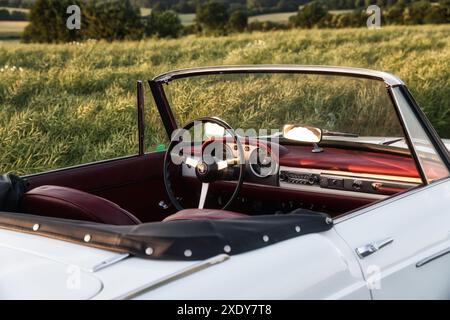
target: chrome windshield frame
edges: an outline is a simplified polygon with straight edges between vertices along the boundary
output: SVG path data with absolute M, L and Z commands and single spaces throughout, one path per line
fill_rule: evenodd
M 401 116 L 398 105 L 393 97 L 392 88 L 399 88 L 431 142 L 438 152 L 442 160 L 450 171 L 450 155 L 441 139 L 414 99 L 403 81 L 394 75 L 386 72 L 360 68 L 332 66 L 308 65 L 282 65 L 243 65 L 221 66 L 204 67 L 175 70 L 158 75 L 148 82 L 150 87 L 157 107 L 169 138 L 178 127 L 165 93 L 164 86 L 174 80 L 200 76 L 234 74 L 281 73 L 290 74 L 307 74 L 339 76 L 344 76 L 352 78 L 357 78 L 370 79 L 384 82 L 387 90 L 404 131 L 406 141 L 414 159 L 424 185 L 428 184 L 421 165 L 413 146 L 411 136 L 405 125 L 405 121 Z

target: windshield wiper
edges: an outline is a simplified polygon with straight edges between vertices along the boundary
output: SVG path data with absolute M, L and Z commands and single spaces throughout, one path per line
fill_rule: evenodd
M 403 138 L 398 138 L 396 139 L 390 140 L 383 142 L 379 143 L 382 145 L 388 146 L 401 141 L 405 139 Z
M 325 130 L 324 129 L 322 135 L 325 136 L 332 136 L 343 137 L 358 138 L 359 136 L 358 134 L 350 133 L 337 132 Z

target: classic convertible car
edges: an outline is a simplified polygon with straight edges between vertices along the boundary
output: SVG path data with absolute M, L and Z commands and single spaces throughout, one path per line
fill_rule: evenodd
M 173 71 L 155 77 L 149 85 L 169 142 L 161 152 L 146 152 L 145 113 L 144 104 L 142 83 L 138 82 L 139 155 L 24 176 L 4 175 L 0 186 L 0 299 L 355 299 L 450 298 L 450 168 L 449 141 L 441 140 L 401 80 L 389 73 L 353 68 L 289 65 L 253 65 L 249 66 L 223 66 Z

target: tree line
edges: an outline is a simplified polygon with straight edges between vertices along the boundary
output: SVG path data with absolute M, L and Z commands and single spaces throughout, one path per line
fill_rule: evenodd
M 377 4 L 381 9 L 383 25 L 405 25 L 428 24 L 437 24 L 450 23 L 450 0 L 441 0 L 437 2 L 425 1 L 427 0 L 412 1 L 398 0 L 400 1 L 379 0 L 377 1 L 365 1 L 365 5 L 362 8 L 358 7 L 349 13 L 333 14 L 328 11 L 329 9 L 326 4 L 320 1 L 314 2 L 304 6 L 295 16 L 291 17 L 289 22 L 291 26 L 295 27 L 308 28 L 316 27 L 321 28 L 334 28 L 357 27 L 365 26 L 368 17 L 366 9 L 371 3 Z M 357 5 L 364 2 L 358 0 L 354 3 Z
M 405 24 L 450 23 L 450 0 L 439 0 L 435 2 L 424 0 L 415 1 L 401 0 L 351 0 L 355 8 L 349 12 L 336 14 L 329 11 L 334 7 L 347 5 L 348 0 L 317 0 L 301 6 L 296 14 L 289 19 L 289 23 L 262 22 L 254 21 L 249 23 L 250 12 L 243 6 L 230 6 L 230 3 L 240 4 L 234 0 L 227 2 L 216 0 L 197 0 L 195 24 L 188 26 L 183 26 L 177 13 L 173 10 L 156 6 L 152 8 L 150 15 L 142 17 L 140 11 L 141 1 L 149 1 L 154 5 L 160 2 L 148 0 L 35 0 L 31 9 L 29 16 L 30 23 L 23 35 L 23 41 L 28 42 L 38 42 L 53 43 L 79 41 L 90 39 L 104 39 L 108 41 L 119 40 L 137 40 L 149 37 L 177 37 L 188 34 L 202 34 L 225 35 L 235 32 L 297 28 L 330 28 L 361 27 L 366 26 L 367 14 L 365 10 L 367 4 L 378 3 L 382 9 L 382 24 Z M 67 7 L 74 4 L 80 5 L 82 26 L 80 30 L 69 30 L 66 25 L 67 13 Z M 246 0 L 248 4 L 256 5 L 259 0 Z M 163 0 L 169 3 L 180 3 L 175 0 Z M 264 0 L 266 4 L 270 4 L 272 0 Z
M 0 21 L 24 21 L 28 20 L 27 14 L 24 12 L 16 10 L 0 9 Z
M 80 41 L 90 39 L 104 39 L 108 41 L 119 40 L 137 40 L 155 35 L 163 37 L 177 37 L 181 33 L 182 25 L 178 15 L 174 11 L 154 12 L 148 17 L 141 17 L 140 9 L 132 4 L 130 0 L 112 0 L 108 1 L 100 0 L 36 0 L 30 11 L 29 17 L 30 23 L 25 30 L 22 36 L 24 42 L 54 43 Z M 66 23 L 69 16 L 66 11 L 70 5 L 78 5 L 81 10 L 81 28 L 72 30 L 67 27 Z

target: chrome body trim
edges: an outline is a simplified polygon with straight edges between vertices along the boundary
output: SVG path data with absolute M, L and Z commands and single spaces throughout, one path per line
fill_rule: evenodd
M 416 264 L 416 268 L 419 268 L 431 262 L 448 254 L 450 254 L 450 248 L 447 248 L 432 255 L 423 259 Z
M 129 252 L 124 254 L 119 254 L 110 258 L 111 259 L 107 259 L 92 267 L 92 268 L 90 271 L 93 273 L 97 272 L 114 264 L 124 260 L 130 256 Z
M 337 75 L 362 78 L 366 78 L 378 80 L 385 82 L 389 86 L 404 85 L 403 81 L 390 73 L 362 68 L 331 66 L 309 65 L 299 65 L 275 64 L 273 65 L 236 65 L 220 66 L 183 69 L 171 71 L 154 77 L 152 81 L 163 83 L 167 83 L 176 79 L 202 75 L 215 74 L 249 73 L 289 73 L 312 74 L 320 74 Z
M 230 258 L 230 256 L 226 254 L 222 254 L 212 258 L 202 261 L 193 265 L 162 278 L 145 285 L 115 298 L 114 300 L 128 300 L 133 299 L 137 297 L 150 291 L 154 290 L 167 284 L 190 275 L 208 268 L 220 263 L 224 262 Z

